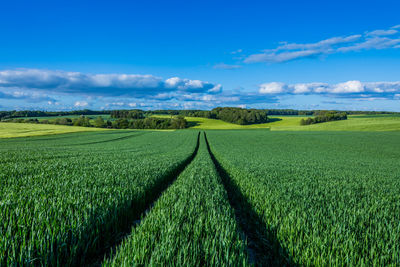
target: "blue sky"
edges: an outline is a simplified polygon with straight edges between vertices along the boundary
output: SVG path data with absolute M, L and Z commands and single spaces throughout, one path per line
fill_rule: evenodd
M 398 14 L 400 3 L 396 1 L 183 1 L 19 1 L 3 1 L 0 11 L 0 109 L 42 109 L 47 110 L 137 108 L 149 109 L 160 108 L 193 108 L 208 109 L 218 106 L 234 106 L 264 108 L 385 110 L 400 111 L 400 20 Z

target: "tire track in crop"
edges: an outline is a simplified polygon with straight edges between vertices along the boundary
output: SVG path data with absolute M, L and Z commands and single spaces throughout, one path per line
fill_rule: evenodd
M 252 206 L 236 184 L 226 171 L 217 160 L 212 152 L 205 132 L 204 132 L 207 148 L 211 158 L 215 166 L 225 188 L 227 192 L 229 201 L 235 212 L 235 216 L 242 233 L 243 239 L 247 241 L 248 254 L 249 264 L 256 266 L 294 266 L 282 247 L 280 247 L 276 240 L 273 244 L 269 241 L 274 234 L 267 232 L 267 227 L 260 216 L 256 212 Z
M 131 232 L 133 227 L 140 224 L 141 220 L 146 216 L 159 198 L 168 188 L 179 176 L 184 170 L 193 160 L 196 156 L 199 148 L 200 142 L 200 132 L 198 132 L 195 149 L 192 154 L 173 171 L 167 175 L 165 179 L 160 179 L 163 180 L 154 186 L 153 190 L 157 193 L 153 195 L 146 195 L 145 203 L 147 203 L 140 213 L 139 211 L 139 216 L 135 216 L 134 219 L 130 218 L 131 223 L 125 226 L 115 238 L 112 243 L 104 244 L 97 255 L 94 255 L 91 259 L 86 262 L 85 266 L 101 266 L 101 264 L 105 258 L 112 258 L 114 253 L 116 252 L 116 249 L 122 242 Z M 132 216 L 126 215 L 127 218 Z M 126 218 L 122 218 L 122 220 L 126 220 Z
M 144 132 L 140 133 L 134 132 L 133 134 L 126 136 L 124 136 L 116 138 L 104 140 L 98 141 L 89 142 L 85 143 L 79 143 L 66 145 L 69 146 L 76 146 L 87 145 L 103 143 L 118 141 L 131 138 L 133 137 L 137 137 L 148 133 L 150 132 Z

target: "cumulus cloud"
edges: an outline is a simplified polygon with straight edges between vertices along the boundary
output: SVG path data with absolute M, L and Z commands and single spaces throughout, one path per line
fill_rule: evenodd
M 17 88 L 25 90 L 32 90 L 56 93 L 76 94 L 94 96 L 118 96 L 141 97 L 150 97 L 159 93 L 176 92 L 191 92 L 214 93 L 219 93 L 222 89 L 221 85 L 198 80 L 183 79 L 175 77 L 164 80 L 158 77 L 150 75 L 126 74 L 85 74 L 77 72 L 52 71 L 48 70 L 28 69 L 20 69 L 18 70 L 6 70 L 0 71 L 0 87 L 7 88 Z
M 214 65 L 214 67 L 212 68 L 216 69 L 220 69 L 229 70 L 241 68 L 241 66 L 239 65 L 233 65 L 222 63 L 221 63 Z
M 86 107 L 90 104 L 86 101 L 76 101 L 74 104 L 75 107 L 80 107 L 78 108 Z
M 386 30 L 376 30 L 360 34 L 352 35 L 341 37 L 334 37 L 326 39 L 313 43 L 289 43 L 283 42 L 277 48 L 265 50 L 258 53 L 249 55 L 244 59 L 244 63 L 258 63 L 262 62 L 267 63 L 276 63 L 285 62 L 305 58 L 311 58 L 329 54 L 340 53 L 373 49 L 378 49 L 399 48 L 400 40 L 399 33 L 396 29 L 400 26 L 398 25 Z
M 122 101 L 116 102 L 109 102 L 105 104 L 105 107 L 109 109 L 126 109 L 139 108 L 146 107 L 147 105 L 143 103 L 135 102 L 125 102 L 121 100 Z
M 336 84 L 318 83 L 308 83 L 286 84 L 278 82 L 264 83 L 259 85 L 259 93 L 265 95 L 297 94 L 324 94 L 335 95 L 341 97 L 359 97 L 363 98 L 375 96 L 375 97 L 394 98 L 396 94 L 400 94 L 400 82 L 363 82 L 355 80 Z
M 330 91 L 332 93 L 357 93 L 364 92 L 364 85 L 359 81 L 347 81 L 347 82 L 336 84 L 335 87 L 334 85 Z
M 284 93 L 286 88 L 286 86 L 284 83 L 276 82 L 272 82 L 270 83 L 264 83 L 259 86 L 259 93 L 264 94 L 277 94 Z
M 28 102 L 33 102 L 33 103 L 50 101 L 55 102 L 56 102 L 53 98 L 45 94 L 36 92 L 28 92 L 21 90 L 18 88 L 5 88 L 0 87 L 0 99 L 9 99 L 20 100 L 24 100 Z

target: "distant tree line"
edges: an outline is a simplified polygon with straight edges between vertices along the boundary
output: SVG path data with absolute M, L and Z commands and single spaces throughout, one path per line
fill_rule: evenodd
M 152 117 L 140 119 L 131 119 L 121 118 L 113 121 L 105 120 L 100 116 L 95 119 L 92 122 L 90 118 L 83 115 L 78 118 L 66 118 L 66 117 L 49 120 L 27 119 L 17 118 L 9 119 L 4 122 L 25 123 L 50 124 L 61 125 L 73 126 L 90 127 L 102 128 L 119 129 L 183 129 L 187 127 L 187 121 L 181 116 L 177 116 L 173 118 L 156 118 Z
M 294 116 L 301 115 L 314 115 L 314 111 L 312 110 L 303 110 L 285 109 L 266 109 L 267 115 L 296 115 Z
M 145 117 L 145 112 L 141 110 L 137 109 L 133 110 L 115 110 L 111 111 L 110 116 L 111 114 L 111 118 L 117 118 L 134 119 L 144 119 Z
M 183 116 L 177 116 L 172 118 L 163 118 L 149 117 L 142 119 L 138 119 L 130 120 L 123 118 L 116 120 L 112 122 L 112 128 L 119 129 L 183 129 L 187 127 L 187 122 Z
M 300 124 L 301 125 L 308 125 L 313 124 L 326 122 L 333 121 L 341 120 L 345 120 L 347 119 L 347 115 L 345 112 L 341 112 L 325 111 L 321 111 L 313 118 L 301 119 Z
M 216 114 L 216 118 L 228 122 L 243 125 L 262 123 L 268 122 L 268 117 L 266 112 L 262 110 L 252 109 L 233 108 L 229 107 L 225 107 L 223 108 L 216 108 L 211 111 Z
M 170 119 L 150 119 L 152 115 L 166 114 L 171 116 L 198 117 L 218 119 L 232 123 L 243 125 L 262 123 L 268 122 L 268 115 L 300 115 L 315 116 L 315 118 L 308 118 L 301 121 L 304 125 L 345 118 L 341 116 L 332 115 L 326 116 L 320 114 L 328 112 L 323 110 L 305 110 L 283 109 L 246 109 L 230 107 L 219 107 L 211 110 L 155 110 L 145 111 L 137 109 L 131 110 L 114 110 L 94 111 L 89 109 L 69 111 L 31 111 L 27 110 L 23 111 L 0 111 L 0 121 L 8 120 L 18 118 L 22 119 L 16 121 L 24 121 L 22 118 L 36 117 L 50 117 L 74 115 L 88 116 L 93 115 L 103 115 L 110 114 L 111 118 L 115 119 L 142 120 L 142 121 L 129 122 L 130 127 L 136 127 L 136 129 L 151 129 L 148 127 L 154 127 L 154 129 L 167 128 L 180 128 L 179 123 Z M 345 114 L 349 115 L 364 114 L 368 115 L 387 114 L 400 114 L 399 112 L 376 111 L 341 111 L 331 110 L 329 114 Z M 59 118 L 47 122 L 56 124 L 86 126 L 89 119 L 73 119 Z M 110 121 L 103 122 L 101 127 L 116 128 L 122 125 L 125 127 L 126 123 L 120 123 L 115 125 Z M 37 123 L 29 119 L 29 123 Z M 46 124 L 46 120 L 40 122 Z
M 311 116 L 309 115 L 317 116 L 319 113 L 326 112 L 326 110 L 304 110 L 284 109 L 266 109 L 267 114 L 270 115 L 304 115 Z M 329 110 L 332 112 L 341 113 L 345 113 L 348 115 L 357 115 L 362 114 L 369 115 L 390 114 L 400 114 L 400 112 L 377 111 L 347 111 Z
M 0 111 L 0 119 L 20 118 L 23 117 L 45 117 L 58 116 L 79 115 L 86 115 L 84 116 L 93 115 L 104 115 L 109 114 L 112 112 L 107 110 L 101 111 L 95 111 L 87 109 L 83 109 L 85 110 L 63 111 L 32 111 L 28 110 L 22 111 Z
M 265 123 L 269 120 L 267 114 L 265 110 L 251 109 L 247 109 L 231 107 L 220 107 L 210 110 L 212 111 L 200 110 L 157 110 L 149 111 L 148 114 L 158 114 L 179 115 L 187 117 L 199 117 L 215 119 L 219 119 L 228 122 L 243 125 L 261 123 Z

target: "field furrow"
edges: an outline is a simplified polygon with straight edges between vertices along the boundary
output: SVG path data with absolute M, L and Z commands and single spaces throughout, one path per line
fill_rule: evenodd
M 137 227 L 133 228 L 131 233 L 116 251 L 114 257 L 108 259 L 102 264 L 106 266 L 164 266 L 168 265 L 179 266 L 244 266 L 248 265 L 245 242 L 241 239 L 234 212 L 229 203 L 228 197 L 220 178 L 208 151 L 204 136 L 202 136 L 198 153 L 195 159 L 187 167 L 173 184 L 167 189 L 147 215 Z
M 252 265 L 259 266 L 287 266 L 293 264 L 290 260 L 289 256 L 285 253 L 283 248 L 276 243 L 272 244 L 271 234 L 266 231 L 267 227 L 262 219 L 251 204 L 243 194 L 235 181 L 230 177 L 228 173 L 215 157 L 211 150 L 207 137 L 206 138 L 207 148 L 227 193 L 230 204 L 234 209 L 236 220 L 240 228 L 242 234 L 247 242 L 247 253 L 249 257 L 249 261 Z

